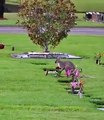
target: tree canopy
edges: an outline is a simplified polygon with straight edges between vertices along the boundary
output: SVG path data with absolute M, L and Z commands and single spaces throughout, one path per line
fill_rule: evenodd
M 19 13 L 19 15 L 22 19 L 21 24 L 27 29 L 28 33 L 28 34 L 30 38 L 33 42 L 34 43 L 39 45 L 44 48 L 47 53 L 49 47 L 56 47 L 60 42 L 63 38 L 67 37 L 68 33 L 73 26 L 74 26 L 76 17 L 75 14 L 75 7 L 73 3 L 69 0 L 23 0 L 23 1 L 20 6 Z

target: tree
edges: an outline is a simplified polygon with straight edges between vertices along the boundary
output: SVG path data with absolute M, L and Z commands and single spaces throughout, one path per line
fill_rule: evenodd
M 33 42 L 34 43 L 39 45 L 44 48 L 45 52 L 48 52 L 48 50 L 50 47 L 54 47 L 53 48 L 57 46 L 63 38 L 67 37 L 68 33 L 73 26 L 74 26 L 76 17 L 75 14 L 75 7 L 73 3 L 69 0 L 25 0 L 22 2 L 21 3 L 19 11 L 19 15 L 22 19 L 21 24 L 27 29 L 28 33 L 28 34 L 30 38 Z
M 5 4 L 5 0 L 0 0 L 0 19 L 3 19 L 4 18 L 4 14 Z

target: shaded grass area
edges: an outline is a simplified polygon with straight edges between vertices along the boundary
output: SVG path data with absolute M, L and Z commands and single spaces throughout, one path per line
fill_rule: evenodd
M 70 78 L 66 78 L 64 72 L 62 73 L 63 77 L 62 78 L 58 78 L 53 75 L 46 76 L 42 68 L 50 67 L 54 68 L 56 66 L 53 59 L 15 59 L 10 56 L 13 53 L 19 53 L 31 51 L 43 51 L 39 46 L 33 45 L 26 34 L 21 35 L 7 34 L 0 34 L 0 43 L 5 43 L 5 49 L 0 50 L 0 78 L 0 117 L 4 120 L 11 120 L 9 119 L 18 120 L 42 120 L 50 120 L 54 119 L 59 120 L 59 119 L 63 120 L 79 120 L 84 119 L 88 120 L 90 119 L 99 120 L 103 119 L 103 112 L 97 111 L 96 106 L 91 101 L 90 103 L 91 98 L 99 98 L 104 99 L 104 95 L 103 93 L 104 89 L 103 87 L 104 83 L 103 76 L 104 67 L 95 64 L 95 60 L 94 57 L 95 53 L 99 52 L 103 52 L 104 36 L 70 36 L 66 39 L 61 42 L 59 46 L 58 46 L 53 50 L 52 48 L 51 51 L 67 53 L 77 55 L 84 58 L 80 60 L 70 60 L 73 62 L 79 67 L 83 68 L 83 74 L 89 77 L 83 78 L 84 82 L 84 89 L 85 95 L 90 97 L 84 97 L 81 99 L 76 95 L 68 94 L 65 88 L 71 88 L 68 82 L 63 84 L 57 81 L 63 81 L 72 79 Z M 15 46 L 15 51 L 12 51 L 10 47 Z

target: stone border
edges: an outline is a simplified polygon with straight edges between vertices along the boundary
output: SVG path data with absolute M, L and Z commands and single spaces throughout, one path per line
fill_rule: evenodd
M 37 58 L 50 59 L 55 59 L 59 57 L 59 58 L 66 59 L 81 59 L 81 57 L 72 55 L 65 53 L 51 52 L 46 53 L 48 52 L 25 52 L 27 53 L 16 54 L 12 54 L 10 55 L 14 58 Z

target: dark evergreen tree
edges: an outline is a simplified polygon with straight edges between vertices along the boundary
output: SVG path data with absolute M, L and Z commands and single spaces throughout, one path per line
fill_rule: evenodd
M 5 0 L 0 0 L 0 19 L 3 19 L 4 17 L 5 4 Z

